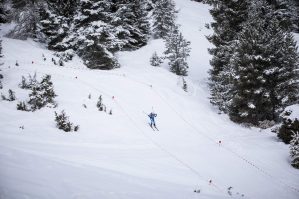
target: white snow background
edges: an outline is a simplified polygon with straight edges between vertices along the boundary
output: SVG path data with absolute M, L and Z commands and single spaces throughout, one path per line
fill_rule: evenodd
M 155 50 L 160 56 L 164 50 L 163 40 L 151 40 L 148 45 L 134 52 L 124 52 L 117 54 L 122 68 L 110 71 L 88 70 L 77 56 L 63 67 L 52 65 L 53 52 L 31 40 L 23 41 L 10 39 L 3 37 L 4 64 L 1 69 L 4 76 L 2 93 L 6 95 L 9 88 L 15 91 L 17 100 L 13 102 L 0 101 L 0 199 L 7 199 L 169 199 L 205 199 L 240 198 L 263 199 L 299 199 L 299 171 L 291 167 L 288 146 L 278 140 L 275 134 L 269 130 L 249 129 L 233 123 L 224 115 L 217 114 L 217 110 L 209 104 L 207 82 L 210 56 L 206 50 L 211 46 L 205 36 L 211 34 L 212 30 L 205 28 L 205 24 L 212 21 L 207 5 L 185 0 L 175 0 L 179 11 L 178 22 L 184 35 L 191 43 L 192 51 L 189 60 L 188 94 L 181 89 L 182 80 L 168 70 L 166 61 L 161 68 L 150 66 L 149 59 Z M 58 107 L 54 109 L 46 108 L 33 112 L 24 112 L 16 110 L 17 101 L 28 100 L 28 91 L 18 88 L 22 76 L 36 73 L 39 79 L 46 74 L 51 74 L 57 96 Z M 67 133 L 56 129 L 54 119 L 54 111 L 65 110 L 71 121 L 80 125 L 80 131 Z M 159 131 L 153 131 L 148 125 L 149 120 L 146 114 L 153 110 L 158 114 L 156 120 Z M 113 115 L 97 111 L 96 101 L 101 94 L 108 109 L 113 111 Z M 7 25 L 1 27 L 1 36 L 11 28 Z M 232 197 L 227 193 L 231 186 Z M 48 59 L 43 62 L 42 53 Z M 20 66 L 14 66 L 17 59 Z M 194 190 L 201 190 L 195 194 Z

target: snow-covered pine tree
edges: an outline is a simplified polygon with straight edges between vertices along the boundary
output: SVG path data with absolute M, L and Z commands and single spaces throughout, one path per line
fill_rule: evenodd
M 51 105 L 55 106 L 57 105 L 54 100 L 55 97 L 57 96 L 54 91 L 53 84 L 51 80 L 51 76 L 49 75 L 47 75 L 43 77 L 41 82 L 32 86 L 32 91 L 29 95 L 30 100 L 29 98 L 28 104 L 31 105 L 31 109 L 34 111 L 38 109 L 40 109 L 48 104 L 53 104 Z
M 17 106 L 17 110 L 25 111 L 29 111 L 30 109 L 29 110 L 26 104 L 26 102 L 22 101 L 18 103 Z
M 44 107 L 44 102 L 42 94 L 40 91 L 38 86 L 37 85 L 32 88 L 32 92 L 29 95 L 29 99 L 28 104 L 30 105 L 30 109 L 33 111 L 37 110 L 38 109 L 42 109 L 40 108 Z
M 6 15 L 8 15 L 8 11 L 6 10 L 4 6 L 5 6 L 5 0 L 0 0 L 0 24 L 2 23 L 6 23 L 8 19 L 7 20 L 8 16 Z
M 150 27 L 148 16 L 147 18 L 148 13 L 145 6 L 146 5 L 145 0 L 117 0 L 113 5 L 113 18 L 111 23 L 118 31 L 118 38 L 124 41 L 123 49 L 128 50 L 136 49 L 147 44 L 147 43 L 149 37 Z
M 42 94 L 44 101 L 44 103 L 47 104 L 49 103 L 55 105 L 55 103 L 54 99 L 57 95 L 55 94 L 53 84 L 51 80 L 51 76 L 49 75 L 45 75 L 42 79 L 39 85 L 39 89 L 44 92 Z
M 119 30 L 115 28 L 110 24 L 113 18 L 112 11 L 112 1 L 106 0 L 85 0 L 80 2 L 79 7 L 74 19 L 73 25 L 69 32 L 68 36 L 59 44 L 67 49 L 71 48 L 76 51 L 83 60 L 88 67 L 94 69 L 112 69 L 120 66 L 114 56 L 114 52 L 118 51 L 124 46 L 124 42 L 118 38 L 117 33 L 118 35 Z
M 299 31 L 298 23 L 299 23 L 299 11 L 297 6 L 296 5 L 299 1 L 297 0 L 267 0 L 267 2 L 271 5 L 274 10 L 274 14 L 277 19 L 278 19 L 280 23 L 280 28 L 281 26 L 284 30 L 291 31 Z
M 180 76 L 187 76 L 188 72 L 188 66 L 187 59 L 191 50 L 189 41 L 185 40 L 181 32 L 179 31 L 177 26 L 174 26 L 170 32 L 169 36 L 166 39 L 165 46 L 166 44 L 166 50 L 164 53 L 166 57 L 169 61 L 170 71 Z
M 66 132 L 77 131 L 79 130 L 79 126 L 77 125 L 73 126 L 75 125 L 69 121 L 69 117 L 65 115 L 67 114 L 65 112 L 63 109 L 59 115 L 56 111 L 55 114 L 55 120 L 57 128 L 62 130 Z
M 290 143 L 290 155 L 292 159 L 291 165 L 296 168 L 299 169 L 299 133 L 294 133 L 292 137 L 292 139 Z
M 297 101 L 298 97 L 298 57 L 296 44 L 291 33 L 286 32 L 280 28 L 279 22 L 275 17 L 270 7 L 262 0 L 254 2 L 250 10 L 249 18 L 238 38 L 238 42 L 234 54 L 231 59 L 230 65 L 234 68 L 236 74 L 232 89 L 234 94 L 229 112 L 230 118 L 234 121 L 240 123 L 250 123 L 256 125 L 261 121 L 267 120 L 272 121 L 278 121 L 279 115 L 285 107 Z
M 46 3 L 41 6 L 39 14 L 40 14 L 40 20 L 38 24 L 38 31 L 40 34 L 39 39 L 47 43 L 49 49 L 60 51 L 64 51 L 70 49 L 61 44 L 64 38 L 69 34 L 68 32 L 72 24 L 73 18 L 77 9 L 78 5 L 78 0 L 46 0 Z
M 101 94 L 96 105 L 99 111 L 103 111 L 105 106 L 102 101 L 104 100 L 102 100 L 102 96 Z
M 158 56 L 156 52 L 154 52 L 150 59 L 150 63 L 151 65 L 157 67 L 158 65 L 159 67 L 162 62 L 163 64 L 163 59 L 162 58 Z
M 10 89 L 8 91 L 8 101 L 15 101 L 16 99 L 15 92 Z
M 210 71 L 210 93 L 211 95 L 210 100 L 212 104 L 217 106 L 220 111 L 227 112 L 231 99 L 233 95 L 231 92 L 232 82 L 232 78 L 234 74 L 233 70 L 229 64 L 230 59 L 233 52 L 236 39 L 236 35 L 242 30 L 242 24 L 247 20 L 247 16 L 249 4 L 247 0 L 215 0 L 208 2 L 214 5 L 210 12 L 213 17 L 214 21 L 211 25 L 214 31 L 213 35 L 207 37 L 210 42 L 216 47 L 209 49 L 209 52 L 213 57 L 210 63 L 212 67 Z
M 37 24 L 39 20 L 39 9 L 42 4 L 42 0 L 13 0 L 12 4 L 14 9 L 13 11 L 14 19 L 17 25 L 15 26 L 13 30 L 8 33 L 7 36 L 12 38 L 19 39 L 36 38 L 37 36 Z
M 155 38 L 163 38 L 165 39 L 168 35 L 170 30 L 174 28 L 172 27 L 175 26 L 175 23 L 177 11 L 175 7 L 175 3 L 171 0 L 158 0 L 160 1 L 156 1 L 155 6 L 153 12 L 153 34 Z

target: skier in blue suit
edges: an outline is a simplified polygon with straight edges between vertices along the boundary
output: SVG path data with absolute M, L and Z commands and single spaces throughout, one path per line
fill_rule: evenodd
M 156 129 L 155 118 L 156 116 L 157 118 L 157 114 L 152 112 L 147 116 L 150 118 L 150 126 L 153 127 L 153 125 Z

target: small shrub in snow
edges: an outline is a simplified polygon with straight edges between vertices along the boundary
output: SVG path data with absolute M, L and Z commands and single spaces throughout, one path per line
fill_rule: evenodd
M 112 115 L 112 109 L 110 109 L 109 114 Z
M 57 65 L 56 61 L 53 57 L 52 60 L 52 61 L 54 65 Z
M 31 89 L 38 84 L 38 82 L 36 76 L 36 72 L 32 77 L 29 73 L 28 77 L 28 81 L 23 75 L 22 78 L 22 79 L 19 85 L 20 88 L 25 89 Z
M 77 125 L 74 126 L 73 123 L 72 124 L 69 120 L 69 117 L 65 115 L 64 109 L 59 115 L 56 111 L 55 114 L 55 120 L 57 128 L 62 130 L 66 132 L 77 131 L 79 130 L 79 126 Z
M 15 94 L 15 92 L 10 89 L 8 91 L 8 97 L 4 96 L 6 95 L 1 94 L 2 101 L 3 100 L 10 101 L 14 101 L 16 99 Z
M 79 129 L 79 125 L 75 125 L 77 126 L 74 126 L 74 130 L 76 133 Z
M 150 63 L 151 65 L 156 67 L 160 66 L 161 63 L 163 63 L 163 58 L 158 56 L 156 52 L 154 52 L 154 53 L 150 59 Z
M 296 168 L 299 169 L 299 133 L 297 132 L 292 135 L 292 140 L 290 142 L 290 155 L 292 159 L 291 165 Z
M 14 93 L 10 88 L 8 91 L 9 95 L 8 100 L 10 101 L 14 101 L 16 99 L 15 95 L 15 91 Z
M 100 96 L 97 103 L 97 107 L 99 111 L 103 111 L 105 106 L 102 101 L 102 95 L 100 95 Z
M 85 104 L 81 105 L 85 108 L 87 108 L 87 105 Z
M 50 104 L 51 105 L 55 107 L 57 106 L 56 102 L 54 100 L 55 97 L 57 96 L 54 91 L 53 84 L 51 80 L 51 76 L 49 75 L 45 75 L 47 76 L 44 76 L 41 82 L 37 84 L 32 88 L 32 92 L 29 94 L 30 100 L 29 98 L 28 104 L 30 104 L 32 110 L 34 111 L 43 107 Z
M 188 86 L 186 81 L 183 77 L 183 87 L 182 87 L 185 92 L 188 92 Z
M 210 24 L 209 23 L 205 23 L 205 28 L 210 29 Z
M 17 110 L 26 111 L 30 111 L 30 110 L 27 106 L 26 102 L 22 101 L 18 103 L 17 106 Z
M 91 99 L 91 94 L 89 94 L 88 97 L 88 99 Z
M 59 62 L 59 66 L 64 66 L 64 63 L 62 59 L 60 59 Z
M 290 119 L 285 119 L 284 118 L 283 123 L 279 129 L 277 136 L 286 144 L 289 144 L 292 139 L 293 132 L 294 133 L 299 133 L 299 122 L 297 118 L 293 121 Z

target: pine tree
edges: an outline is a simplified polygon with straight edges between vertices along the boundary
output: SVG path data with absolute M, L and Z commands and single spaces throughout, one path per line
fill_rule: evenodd
M 8 101 L 12 101 L 16 100 L 15 93 L 15 92 L 10 89 L 8 91 Z
M 210 71 L 210 91 L 211 95 L 210 100 L 212 104 L 217 106 L 220 111 L 227 112 L 231 99 L 233 95 L 230 91 L 232 86 L 232 77 L 235 75 L 229 64 L 233 51 L 235 47 L 236 39 L 237 34 L 242 30 L 242 25 L 247 19 L 249 3 L 247 0 L 214 0 L 210 2 L 214 7 L 209 11 L 213 17 L 214 21 L 211 25 L 215 33 L 207 38 L 215 47 L 208 50 L 213 57 L 210 63 L 212 67 Z
M 5 0 L 0 0 L 0 24 L 2 23 L 6 23 L 8 20 L 8 11 L 5 9 L 4 4 L 5 4 Z
M 104 105 L 102 101 L 102 97 L 100 94 L 100 96 L 97 103 L 97 107 L 99 111 L 103 111 L 104 109 Z
M 163 59 L 162 58 L 158 56 L 156 52 L 155 51 L 150 59 L 150 63 L 151 65 L 157 67 L 158 65 L 159 67 L 162 62 L 163 64 Z
M 260 121 L 268 120 L 278 121 L 278 117 L 285 107 L 297 101 L 298 91 L 298 72 L 298 59 L 296 43 L 290 33 L 283 31 L 280 27 L 279 22 L 275 17 L 271 17 L 271 11 L 265 2 L 259 1 L 256 5 L 252 7 L 249 18 L 238 37 L 239 41 L 236 47 L 235 52 L 231 59 L 230 65 L 234 70 L 236 75 L 234 79 L 232 91 L 234 94 L 230 107 L 229 114 L 231 119 L 236 122 L 258 125 Z M 266 15 L 264 11 L 270 12 Z
M 158 0 L 160 1 L 156 1 L 154 10 L 153 11 L 153 33 L 155 38 L 163 38 L 165 39 L 168 35 L 169 32 L 175 25 L 176 16 L 177 12 L 175 8 L 175 3 L 171 0 Z
M 40 8 L 40 20 L 38 30 L 41 34 L 39 38 L 41 40 L 47 42 L 49 49 L 60 51 L 64 51 L 69 49 L 60 43 L 66 38 L 69 33 L 68 33 L 71 27 L 73 20 L 73 16 L 75 15 L 78 5 L 78 0 L 46 0 L 46 4 Z
M 51 76 L 49 75 L 45 75 L 47 76 L 44 76 L 41 82 L 37 84 L 36 84 L 32 87 L 32 91 L 29 95 L 30 100 L 29 98 L 28 104 L 31 105 L 31 109 L 34 111 L 38 109 L 40 109 L 48 104 L 51 104 L 55 106 L 57 105 L 54 99 L 57 95 L 55 93 L 53 88 L 53 84 L 51 80 Z
M 17 106 L 17 110 L 25 111 L 29 111 L 30 109 L 29 110 L 25 102 L 23 101 L 22 101 L 18 103 Z
M 30 105 L 30 109 L 33 111 L 38 110 L 36 109 L 40 109 L 45 106 L 42 94 L 37 86 L 36 86 L 32 88 L 32 92 L 29 95 L 29 99 L 28 104 Z
M 113 5 L 113 10 L 116 10 L 113 13 L 113 19 L 111 24 L 117 28 L 119 32 L 118 35 L 119 39 L 123 40 L 124 44 L 123 49 L 129 50 L 136 49 L 147 44 L 147 41 L 149 37 L 150 27 L 149 20 L 147 16 L 147 12 L 145 6 L 145 0 L 117 0 Z
M 275 17 L 279 20 L 280 26 L 282 28 L 287 31 L 299 31 L 298 23 L 299 23 L 299 11 L 297 6 L 296 5 L 296 0 L 267 0 L 267 2 L 271 5 L 274 12 Z
M 79 126 L 78 125 L 74 126 L 73 123 L 72 124 L 69 120 L 69 118 L 68 115 L 67 117 L 65 112 L 63 109 L 59 115 L 56 111 L 55 114 L 55 120 L 57 128 L 62 130 L 66 132 L 77 131 L 79 130 Z
M 39 11 L 41 4 L 42 6 L 42 1 L 40 0 L 13 0 L 12 4 L 15 9 L 14 8 L 15 21 L 17 25 L 7 34 L 7 36 L 12 38 L 24 40 L 28 38 L 37 38 L 38 36 L 37 30 L 37 26 L 39 19 Z
M 169 64 L 171 72 L 181 76 L 187 76 L 188 71 L 188 67 L 187 58 L 189 55 L 191 49 L 189 48 L 190 42 L 185 40 L 181 32 L 179 32 L 178 27 L 175 26 L 166 40 L 166 51 L 163 53 L 165 54 L 167 59 L 169 59 Z
M 125 45 L 123 41 L 118 38 L 118 33 L 123 31 L 115 28 L 110 24 L 113 20 L 112 10 L 113 6 L 112 1 L 102 0 L 87 0 L 80 2 L 78 11 L 74 17 L 73 25 L 69 32 L 68 36 L 59 44 L 62 48 L 67 49 L 71 48 L 75 50 L 84 61 L 86 65 L 90 68 L 95 69 L 111 69 L 119 67 L 119 65 L 114 55 L 115 52 L 121 49 Z
M 51 76 L 49 75 L 45 75 L 40 83 L 39 89 L 42 91 L 42 94 L 44 101 L 45 104 L 49 103 L 51 104 L 55 104 L 54 98 L 57 96 L 54 91 L 54 89 L 53 84 L 51 80 Z
M 292 137 L 292 139 L 290 143 L 290 155 L 292 159 L 291 165 L 296 168 L 299 169 L 299 133 L 294 133 Z

